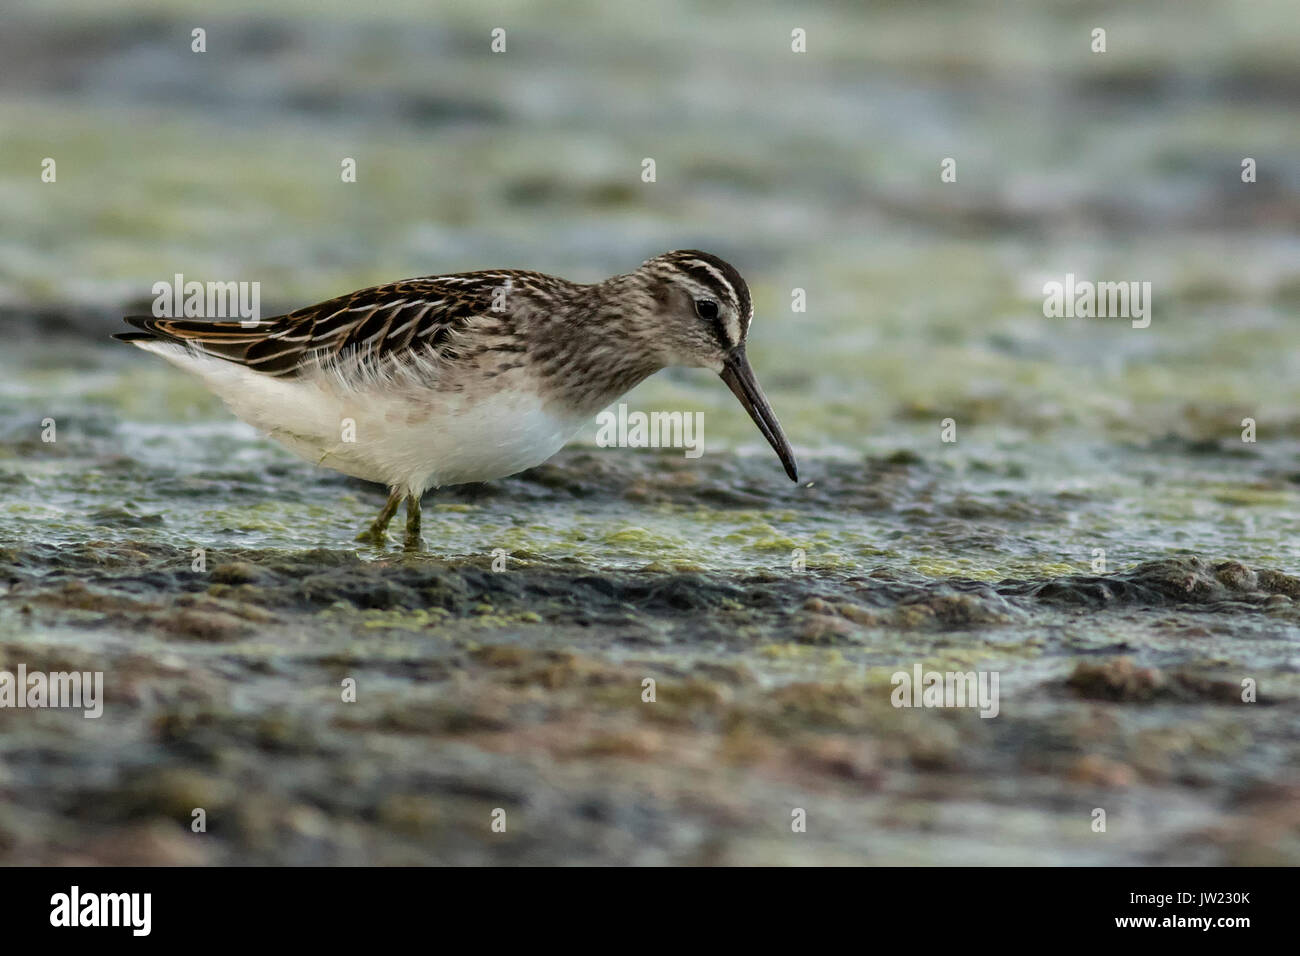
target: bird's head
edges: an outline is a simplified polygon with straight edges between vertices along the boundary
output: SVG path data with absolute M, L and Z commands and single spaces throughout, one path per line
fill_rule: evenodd
M 696 250 L 676 250 L 647 260 L 633 275 L 638 280 L 653 312 L 653 322 L 643 327 L 651 333 L 658 361 L 664 366 L 704 367 L 717 372 L 731 389 L 780 458 L 788 477 L 797 482 L 797 469 L 793 452 L 771 407 L 761 389 L 748 360 L 745 347 L 754 311 L 746 282 L 732 265 L 713 255 Z

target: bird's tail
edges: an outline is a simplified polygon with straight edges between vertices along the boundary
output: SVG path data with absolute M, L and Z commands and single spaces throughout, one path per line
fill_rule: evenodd
M 265 328 L 248 328 L 238 320 L 228 321 L 164 318 L 136 315 L 124 317 L 124 321 L 140 330 L 113 334 L 114 339 L 130 343 L 165 342 L 193 346 L 216 357 L 238 362 L 244 362 L 248 348 L 266 337 Z

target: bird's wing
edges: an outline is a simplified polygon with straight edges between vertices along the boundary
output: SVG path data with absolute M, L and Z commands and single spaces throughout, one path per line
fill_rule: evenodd
M 501 273 L 469 273 L 409 280 L 364 289 L 246 327 L 238 320 L 217 321 L 187 318 L 125 317 L 127 322 L 157 338 L 187 344 L 203 352 L 271 376 L 294 376 L 328 361 L 364 363 L 386 358 L 435 357 L 450 348 L 453 336 L 478 316 L 489 314 L 497 291 L 507 280 Z M 139 342 L 142 333 L 122 333 L 118 338 Z

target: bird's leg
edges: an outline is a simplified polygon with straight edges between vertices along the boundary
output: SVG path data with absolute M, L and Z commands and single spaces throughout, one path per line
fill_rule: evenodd
M 407 495 L 406 500 L 407 516 L 405 533 L 404 550 L 410 552 L 423 550 L 423 543 L 421 537 L 421 499 L 419 495 Z
M 376 547 L 381 547 L 386 539 L 387 528 L 396 512 L 402 497 L 401 491 L 395 488 L 391 490 L 385 505 L 377 517 L 368 528 L 364 530 L 356 537 L 356 541 L 369 543 Z

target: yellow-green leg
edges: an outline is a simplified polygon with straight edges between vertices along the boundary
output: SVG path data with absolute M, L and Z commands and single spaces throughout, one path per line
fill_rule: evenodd
M 403 496 L 401 491 L 397 489 L 391 489 L 385 505 L 378 516 L 367 529 L 358 534 L 356 541 L 368 543 L 376 547 L 380 547 L 385 543 L 387 529 L 398 508 Z
M 423 551 L 423 545 L 421 537 L 421 500 L 419 495 L 407 495 L 406 500 L 407 516 L 405 533 L 404 550 L 409 551 Z

